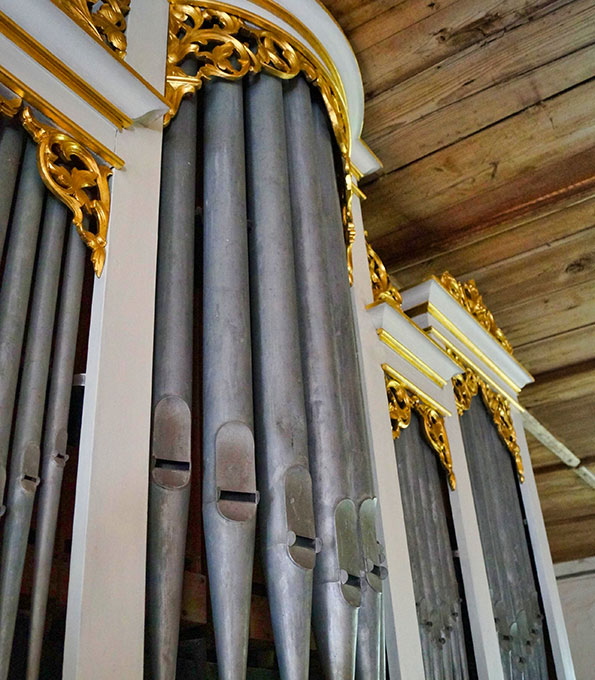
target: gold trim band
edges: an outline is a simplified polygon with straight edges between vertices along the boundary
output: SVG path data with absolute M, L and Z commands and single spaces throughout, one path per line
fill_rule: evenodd
M 418 357 L 383 328 L 378 328 L 377 332 L 379 339 L 384 343 L 392 350 L 397 353 L 409 363 L 431 380 L 442 389 L 447 381 L 443 378 L 426 363 Z
M 387 375 L 401 383 L 408 389 L 417 395 L 423 401 L 433 408 L 443 416 L 448 417 L 452 415 L 452 413 L 420 388 L 388 364 L 383 363 L 382 368 Z
M 120 169 L 125 166 L 124 160 L 93 137 L 73 121 L 60 112 L 50 103 L 0 65 L 0 82 L 16 94 L 38 110 L 100 157 L 111 166 Z

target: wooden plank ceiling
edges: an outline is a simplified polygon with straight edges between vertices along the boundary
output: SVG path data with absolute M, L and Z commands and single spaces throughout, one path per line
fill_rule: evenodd
M 371 240 L 399 287 L 408 287 L 447 269 L 460 280 L 474 278 L 489 307 L 515 348 L 515 356 L 535 375 L 536 383 L 524 392 L 524 402 L 534 416 L 595 471 L 595 2 L 586 0 L 324 0 L 351 40 L 362 70 L 366 95 L 365 140 L 385 165 L 381 173 L 365 185 L 364 220 Z M 554 561 L 561 561 L 595 555 L 595 492 L 531 436 L 530 446 Z

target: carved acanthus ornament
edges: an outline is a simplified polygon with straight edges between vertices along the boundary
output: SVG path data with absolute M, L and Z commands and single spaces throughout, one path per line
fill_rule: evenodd
M 489 387 L 487 383 L 470 368 L 465 366 L 464 359 L 457 353 L 449 348 L 447 352 L 455 362 L 465 369 L 463 373 L 455 376 L 452 380 L 458 415 L 462 415 L 470 407 L 472 399 L 480 391 L 484 403 L 491 415 L 497 430 L 500 436 L 513 458 L 520 482 L 524 483 L 524 469 L 519 446 L 517 442 L 509 402 L 501 395 Z
M 411 421 L 412 408 L 421 416 L 424 427 L 424 433 L 427 440 L 436 453 L 442 466 L 446 472 L 450 488 L 455 491 L 456 485 L 456 480 L 453 468 L 449 444 L 443 418 L 436 410 L 427 404 L 417 395 L 410 392 L 397 380 L 385 373 L 385 378 L 389 407 L 389 411 L 394 439 L 399 438 L 401 431 L 408 427 Z
M 85 0 L 53 0 L 53 2 L 85 30 L 109 46 L 122 59 L 126 53 L 127 43 L 125 34 L 126 26 L 126 16 L 130 9 L 130 0 L 99 0 L 98 2 Z
M 374 303 L 378 303 L 385 302 L 397 310 L 401 310 L 402 300 L 401 295 L 395 286 L 391 283 L 390 278 L 382 261 L 368 241 L 365 233 L 368 262 L 373 294 Z
M 50 191 L 70 209 L 73 215 L 73 223 L 84 242 L 92 251 L 91 258 L 96 275 L 100 276 L 103 269 L 110 207 L 110 196 L 108 178 L 112 172 L 111 168 L 99 164 L 91 153 L 77 141 L 65 133 L 35 119 L 29 108 L 25 107 L 21 114 L 21 123 L 37 144 L 37 158 L 39 171 L 44 183 Z M 85 216 L 96 224 L 95 232 L 88 230 L 84 223 Z
M 506 351 L 512 354 L 513 350 L 512 346 L 505 336 L 502 330 L 498 327 L 492 314 L 486 306 L 477 288 L 475 281 L 471 280 L 461 283 L 448 272 L 444 272 L 439 280 L 441 284 L 449 294 L 471 314 L 501 345 Z
M 0 115 L 12 119 L 17 113 L 21 107 L 22 103 L 22 98 L 17 95 L 10 97 L 4 96 L 0 94 Z
M 321 93 L 342 158 L 343 168 L 343 180 L 341 188 L 343 220 L 347 250 L 347 265 L 351 284 L 353 279 L 352 248 L 355 237 L 355 229 L 352 212 L 352 199 L 355 191 L 352 178 L 353 170 L 350 158 L 350 134 L 346 103 L 339 89 L 313 55 L 307 52 L 293 37 L 261 18 L 249 16 L 250 21 L 240 16 L 240 9 L 232 13 L 204 6 L 208 2 L 196 4 L 174 3 L 170 5 L 168 50 L 165 94 L 171 108 L 164 120 L 165 125 L 176 115 L 183 97 L 200 89 L 205 81 L 215 77 L 230 80 L 238 80 L 249 74 L 265 72 L 283 79 L 291 79 L 301 74 Z M 181 66 L 188 56 L 193 56 L 196 62 L 196 71 L 189 75 Z

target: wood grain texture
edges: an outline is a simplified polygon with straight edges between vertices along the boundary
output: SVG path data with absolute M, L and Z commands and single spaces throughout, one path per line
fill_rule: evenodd
M 365 139 L 384 164 L 384 172 L 365 185 L 364 221 L 373 244 L 399 287 L 409 287 L 446 269 L 462 280 L 474 278 L 499 323 L 515 347 L 515 355 L 537 378 L 521 397 L 532 413 L 577 455 L 589 462 L 595 454 L 595 174 L 595 11 L 593 0 L 361 0 L 325 0 L 351 40 L 362 71 L 366 93 Z M 528 437 L 554 560 L 563 560 L 595 555 L 595 492 L 532 437 Z

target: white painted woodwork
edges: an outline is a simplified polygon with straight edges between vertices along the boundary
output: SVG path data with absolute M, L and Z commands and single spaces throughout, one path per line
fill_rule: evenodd
M 50 0 L 0 0 L 0 9 L 33 38 L 96 90 L 133 120 L 148 120 L 155 119 L 165 113 L 167 108 L 163 101 L 152 92 L 132 73 L 120 63 L 111 53 L 95 40 Z M 162 93 L 164 81 L 162 77 L 158 91 Z M 161 42 L 151 45 L 155 50 Z
M 512 415 L 525 473 L 525 481 L 520 486 L 522 498 L 537 574 L 552 651 L 558 680 L 576 680 L 567 632 L 565 625 L 561 603 L 542 513 L 524 430 L 522 414 L 516 408 L 511 408 Z
M 107 258 L 102 276 L 95 280 L 77 480 L 66 628 L 63 680 L 112 680 L 116 678 L 143 680 L 143 665 L 147 508 L 156 261 L 162 125 L 159 120 L 149 126 L 128 129 L 118 134 L 116 151 L 127 158 L 126 169 L 114 172 Z M 167 18 L 161 0 L 145 0 L 129 25 L 131 45 L 138 44 L 139 34 L 157 51 L 166 52 Z M 154 65 L 153 79 L 164 78 L 164 62 Z

